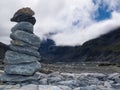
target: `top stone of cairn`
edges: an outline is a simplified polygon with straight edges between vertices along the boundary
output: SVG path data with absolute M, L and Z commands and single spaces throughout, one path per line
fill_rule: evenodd
M 13 17 L 11 19 L 12 22 L 23 22 L 21 21 L 29 22 L 34 25 L 36 23 L 36 19 L 32 16 L 35 14 L 33 10 L 31 8 L 27 7 L 25 8 L 20 9 L 16 12 L 15 13 Z
M 19 9 L 14 15 L 15 17 L 15 15 L 23 13 L 26 14 L 33 16 L 35 14 L 33 10 L 31 8 L 27 7 L 25 8 Z

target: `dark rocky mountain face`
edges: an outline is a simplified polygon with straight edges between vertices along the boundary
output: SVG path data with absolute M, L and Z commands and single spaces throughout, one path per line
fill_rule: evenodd
M 7 45 L 0 42 L 0 61 L 3 60 L 5 53 L 9 48 Z
M 49 39 L 46 39 L 48 40 L 42 42 L 41 45 L 40 49 L 39 50 L 41 54 L 42 58 L 42 62 L 52 63 L 57 62 L 104 62 L 102 61 L 107 62 L 112 62 L 117 63 L 115 62 L 119 63 L 118 62 L 120 63 L 120 28 L 117 29 L 112 31 L 107 34 L 103 35 L 98 38 L 91 40 L 85 43 L 81 46 L 69 47 L 71 46 L 55 46 L 55 45 L 54 41 L 53 41 Z

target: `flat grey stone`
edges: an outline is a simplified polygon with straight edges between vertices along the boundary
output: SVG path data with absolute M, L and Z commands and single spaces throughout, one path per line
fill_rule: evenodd
M 82 75 L 76 79 L 80 81 L 79 83 L 81 87 L 89 85 L 97 85 L 101 83 L 98 78 L 94 77 L 94 74 L 93 76 L 91 75 Z
M 31 63 L 24 64 L 10 65 L 5 65 L 4 72 L 5 70 L 6 74 L 12 74 L 25 75 L 33 75 L 35 72 L 40 70 L 41 68 L 41 66 L 39 62 L 33 62 Z
M 0 85 L 0 90 L 17 90 L 21 88 L 22 87 L 18 84 L 16 85 Z
M 18 30 L 27 31 L 25 32 L 33 33 L 33 25 L 31 23 L 27 22 L 20 22 L 14 26 L 11 30 L 13 32 L 14 32 Z
M 58 86 L 46 85 L 39 85 L 39 90 L 72 90 L 72 89 L 66 86 Z
M 111 73 L 113 74 L 109 74 L 108 77 L 110 79 L 115 79 L 120 77 L 120 74 L 118 73 Z
M 103 89 L 99 89 L 95 87 L 87 86 L 85 87 L 80 87 L 73 89 L 76 90 L 101 90 Z
M 120 77 L 118 78 L 117 79 L 116 77 L 115 82 L 120 83 Z
M 36 50 L 32 48 L 28 47 L 23 47 L 17 46 L 13 45 L 15 46 L 11 45 L 9 46 L 11 50 L 25 54 L 37 57 L 38 58 L 40 58 L 40 53 Z
M 74 90 L 81 90 L 80 87 L 76 87 L 78 88 L 74 88 Z
M 58 87 L 63 90 L 72 90 L 70 87 L 61 85 L 62 86 L 59 85 Z
M 23 31 L 18 30 L 14 32 L 15 33 L 10 34 L 10 38 L 14 40 L 20 40 L 29 44 L 36 47 L 40 47 L 40 41 L 39 37 L 36 36 L 36 35 L 28 33 L 29 32 L 25 32 Z
M 109 88 L 107 88 L 101 85 L 95 86 L 97 85 L 89 85 L 91 86 L 82 87 L 78 87 L 72 90 L 113 90 L 115 89 Z
M 38 57 L 37 59 L 36 57 L 24 54 L 12 51 L 7 51 L 5 55 L 4 62 L 6 64 L 15 64 L 28 63 L 38 61 Z
M 48 79 L 48 83 L 56 83 L 62 80 L 62 79 L 63 78 L 59 77 L 55 76 L 57 77 L 48 77 L 47 81 Z
M 39 90 L 39 85 L 29 84 L 30 85 L 26 85 L 22 87 L 19 89 L 16 90 Z
M 30 45 L 29 44 L 19 40 L 11 40 L 11 44 L 16 46 L 27 47 L 32 48 L 36 50 L 40 49 L 38 48 L 40 47 L 37 47 Z
M 77 88 L 73 89 L 75 90 L 92 90 L 90 88 L 86 87 L 79 87 Z
M 34 74 L 33 76 L 29 76 L 15 75 L 9 75 L 4 73 L 4 74 L 1 75 L 0 80 L 6 82 L 18 82 L 16 83 L 21 82 L 29 81 L 27 82 L 31 81 L 35 81 L 39 79 L 40 79 L 40 75 L 38 74 Z
M 42 78 L 44 79 L 40 79 L 39 83 L 41 84 L 39 85 L 47 85 L 48 83 L 48 82 L 47 78 Z
M 78 87 L 79 86 L 79 82 L 76 80 L 67 80 L 65 81 L 61 81 L 56 83 L 59 85 L 63 85 L 71 87 Z
M 10 86 L 9 87 L 9 88 L 2 89 L 5 90 L 72 90 L 72 89 L 66 86 L 62 86 L 58 87 L 60 86 L 47 85 L 40 85 L 28 84 L 30 85 L 26 85 L 20 88 L 20 87 L 15 88 L 17 87 L 12 85 Z

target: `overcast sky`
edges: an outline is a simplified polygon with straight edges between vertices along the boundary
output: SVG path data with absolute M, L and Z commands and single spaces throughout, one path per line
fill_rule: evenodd
M 56 43 L 56 45 L 68 45 L 70 46 L 81 45 L 85 42 L 91 39 L 93 39 L 100 36 L 101 35 L 109 32 L 115 28 L 119 27 L 120 25 L 120 0 L 0 0 L 0 42 L 2 42 L 8 44 L 9 44 L 10 40 L 9 36 L 11 32 L 10 30 L 16 23 L 14 22 L 10 22 L 10 19 L 17 10 L 24 7 L 31 7 L 35 12 L 35 16 L 37 20 L 35 27 L 34 25 L 34 30 L 35 34 L 39 36 L 42 39 L 49 38 L 53 39 Z

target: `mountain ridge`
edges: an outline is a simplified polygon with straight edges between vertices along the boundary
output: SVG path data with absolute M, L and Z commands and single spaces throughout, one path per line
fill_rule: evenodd
M 1 62 L 4 57 L 5 53 L 9 48 L 9 46 L 1 42 L 0 43 L 0 60 Z
M 39 50 L 41 53 L 43 60 L 41 61 L 50 63 L 57 62 L 104 62 L 102 61 L 107 62 L 120 62 L 120 32 L 120 28 L 118 28 L 104 35 L 102 35 L 99 37 L 95 39 L 93 39 L 84 43 L 82 46 L 55 46 L 55 45 L 54 41 L 50 40 L 51 39 L 47 39 L 46 44 L 45 42 L 41 44 L 41 46 Z M 47 47 L 47 51 L 43 51 L 45 52 L 43 54 L 42 52 L 44 45 L 45 45 L 49 46 Z M 48 44 L 48 42 L 53 42 L 50 44 Z
M 41 62 L 48 63 L 65 62 L 107 62 L 116 63 L 120 63 L 120 27 L 104 35 L 102 35 L 99 37 L 86 42 L 81 46 L 56 46 L 54 41 L 50 39 L 45 40 L 41 42 L 41 45 L 38 51 L 40 52 L 41 58 Z M 9 49 L 9 46 L 0 42 L 0 50 L 1 56 L 0 54 L 0 59 L 3 59 L 6 51 Z

